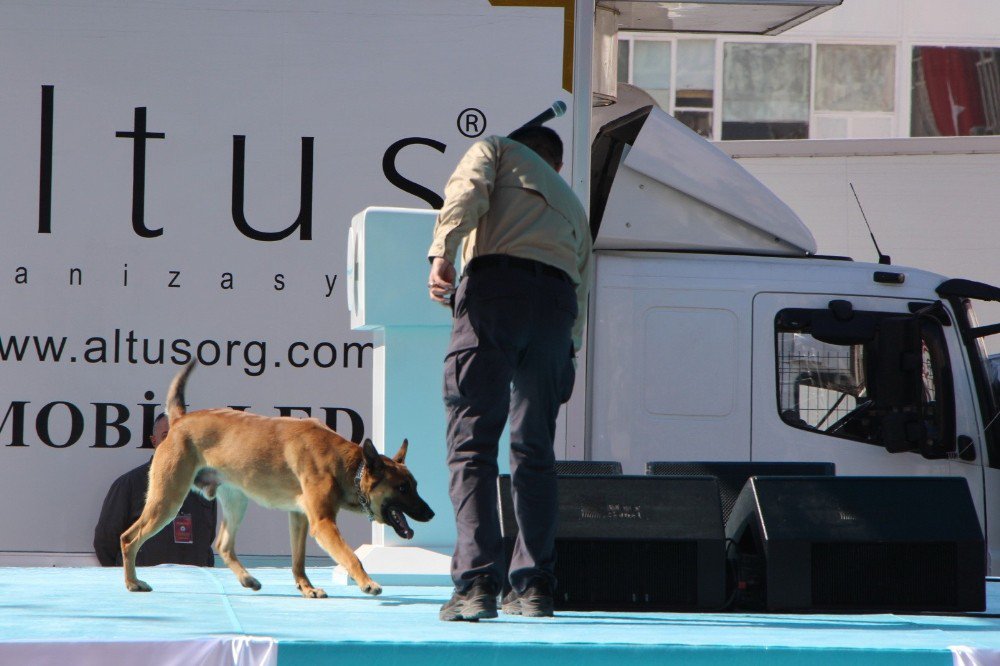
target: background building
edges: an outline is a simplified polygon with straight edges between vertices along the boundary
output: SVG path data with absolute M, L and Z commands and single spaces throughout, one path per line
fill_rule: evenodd
M 945 4 L 922 0 L 847 0 L 839 7 L 775 37 L 750 37 L 742 35 L 620 32 L 618 43 L 618 80 L 646 89 L 664 109 L 704 136 L 716 140 L 761 139 L 825 139 L 987 135 L 1000 134 L 1000 33 L 1000 4 L 987 0 L 957 0 Z

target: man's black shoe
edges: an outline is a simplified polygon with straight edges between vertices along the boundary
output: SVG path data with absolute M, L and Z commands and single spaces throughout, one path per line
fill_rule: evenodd
M 527 617 L 552 617 L 554 613 L 554 603 L 550 585 L 545 579 L 533 579 L 528 585 L 524 592 L 520 594 L 513 589 L 505 596 L 502 602 L 502 609 L 505 614 L 512 615 L 521 615 Z
M 482 575 L 475 579 L 469 589 L 464 592 L 455 591 L 449 601 L 442 606 L 439 613 L 439 619 L 443 621 L 469 621 L 474 622 L 479 620 L 497 617 L 497 597 L 496 586 L 488 576 Z

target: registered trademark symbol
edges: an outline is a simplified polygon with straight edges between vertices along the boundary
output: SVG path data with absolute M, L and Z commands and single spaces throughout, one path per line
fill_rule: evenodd
M 457 126 L 459 131 L 463 136 L 471 138 L 479 137 L 485 132 L 487 124 L 485 114 L 477 108 L 469 107 L 460 112 L 457 121 Z

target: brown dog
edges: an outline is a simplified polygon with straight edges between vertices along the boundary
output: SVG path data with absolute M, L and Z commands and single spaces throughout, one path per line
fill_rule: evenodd
M 362 446 L 349 442 L 317 420 L 261 416 L 230 409 L 209 409 L 186 413 L 183 389 L 195 364 L 193 360 L 178 373 L 168 390 L 167 405 L 170 427 L 167 438 L 156 448 L 150 471 L 147 497 L 142 516 L 121 535 L 126 588 L 131 591 L 151 591 L 151 587 L 136 577 L 135 557 L 142 544 L 173 520 L 192 486 L 208 498 L 218 497 L 224 518 L 213 547 L 245 587 L 258 590 L 261 586 L 237 559 L 234 540 L 250 497 L 263 506 L 289 511 L 293 576 L 303 597 L 326 597 L 324 590 L 313 587 L 305 572 L 305 542 L 307 529 L 326 552 L 342 565 L 364 593 L 379 595 L 382 588 L 370 578 L 335 525 L 339 509 L 367 513 L 369 518 L 392 527 L 401 538 L 413 537 L 404 514 L 424 523 L 435 515 L 417 493 L 415 480 L 404 464 L 408 444 L 406 439 L 393 459 L 380 455 L 368 439 Z

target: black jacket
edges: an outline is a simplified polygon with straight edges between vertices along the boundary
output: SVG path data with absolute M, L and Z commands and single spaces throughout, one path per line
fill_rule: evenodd
M 150 566 L 167 563 L 214 566 L 214 558 L 211 545 L 216 533 L 217 510 L 215 500 L 211 501 L 194 492 L 189 493 L 177 515 L 190 515 L 193 538 L 192 543 L 176 543 L 174 537 L 175 527 L 173 523 L 169 524 L 145 543 L 138 552 L 136 562 L 138 566 Z M 144 506 L 151 461 L 122 475 L 112 484 L 104 501 L 95 531 L 94 548 L 99 561 L 104 566 L 123 565 L 119 536 L 139 517 Z

